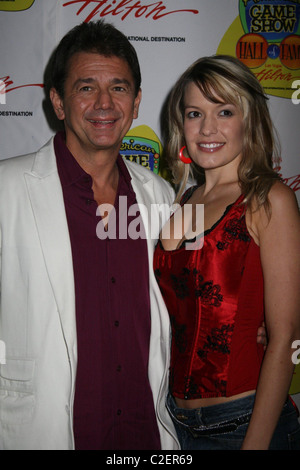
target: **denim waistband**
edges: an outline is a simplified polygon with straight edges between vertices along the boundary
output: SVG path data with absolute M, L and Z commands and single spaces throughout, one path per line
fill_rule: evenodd
M 196 432 L 198 436 L 203 435 L 215 434 L 234 431 L 240 426 L 250 421 L 255 398 L 255 393 L 246 397 L 220 404 L 194 409 L 184 409 L 177 406 L 173 397 L 170 394 L 167 399 L 167 407 L 172 417 L 176 422 L 192 431 Z

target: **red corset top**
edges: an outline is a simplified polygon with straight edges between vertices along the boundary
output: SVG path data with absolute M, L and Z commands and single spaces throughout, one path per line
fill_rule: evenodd
M 241 196 L 235 203 L 228 207 L 219 221 L 209 230 L 204 233 L 202 249 L 193 250 L 186 249 L 186 244 L 173 251 L 165 251 L 160 241 L 157 245 L 154 257 L 154 268 L 156 277 L 169 312 L 172 330 L 171 362 L 170 367 L 170 393 L 179 398 L 190 399 L 225 396 L 231 396 L 256 388 L 263 355 L 263 347 L 257 343 L 257 331 L 264 318 L 263 295 L 263 280 L 259 249 L 247 230 Z

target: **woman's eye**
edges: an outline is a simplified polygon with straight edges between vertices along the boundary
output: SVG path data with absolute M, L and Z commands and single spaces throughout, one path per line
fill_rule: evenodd
M 187 117 L 192 119 L 193 118 L 199 117 L 201 115 L 200 112 L 196 111 L 191 111 L 187 113 Z
M 225 117 L 229 116 L 232 116 L 233 114 L 231 110 L 225 109 L 226 110 L 222 110 L 220 114 L 222 115 L 220 116 L 227 116 Z

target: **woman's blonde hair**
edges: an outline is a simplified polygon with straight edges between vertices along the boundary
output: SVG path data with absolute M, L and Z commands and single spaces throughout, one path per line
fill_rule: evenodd
M 259 82 L 253 73 L 242 63 L 234 57 L 222 55 L 201 58 L 193 63 L 181 76 L 176 83 L 171 93 L 168 105 L 168 141 L 166 147 L 167 156 L 174 179 L 174 183 L 179 185 L 177 200 L 179 200 L 186 186 L 189 177 L 197 178 L 197 172 L 202 171 L 195 164 L 187 165 L 181 162 L 179 158 L 179 151 L 185 144 L 183 128 L 184 118 L 184 95 L 186 87 L 190 83 L 196 84 L 205 97 L 213 102 L 221 102 L 230 103 L 239 107 L 242 111 L 244 123 L 244 141 L 242 157 L 238 171 L 238 175 L 242 193 L 245 197 L 244 201 L 249 205 L 253 204 L 255 199 L 255 205 L 259 207 L 264 204 L 268 210 L 268 193 L 273 183 L 280 176 L 273 170 L 273 164 L 277 165 L 279 161 L 279 144 L 272 123 L 267 104 L 267 98 Z

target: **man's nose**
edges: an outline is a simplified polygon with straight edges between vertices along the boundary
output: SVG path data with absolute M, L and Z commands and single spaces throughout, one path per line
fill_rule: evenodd
M 107 109 L 111 109 L 113 106 L 113 101 L 109 91 L 99 91 L 97 94 L 97 96 L 94 104 L 94 108 L 97 109 L 102 109 L 106 110 Z

